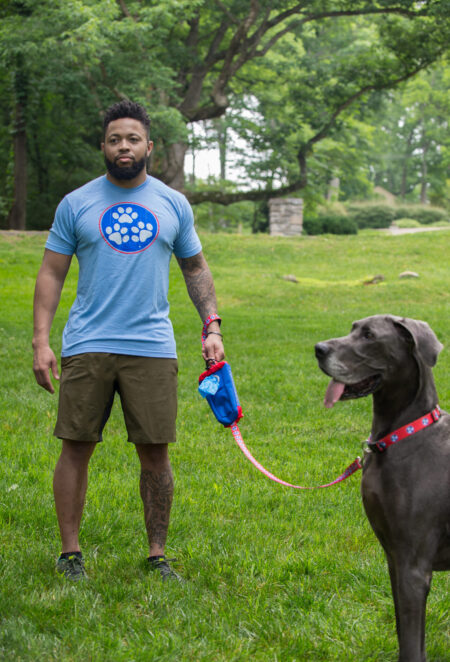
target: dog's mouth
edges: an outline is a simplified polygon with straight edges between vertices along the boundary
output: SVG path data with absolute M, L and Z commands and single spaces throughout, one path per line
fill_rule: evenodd
M 352 384 L 345 384 L 332 379 L 329 384 L 325 396 L 324 403 L 325 407 L 329 408 L 333 407 L 336 402 L 340 400 L 356 399 L 357 398 L 365 397 L 373 393 L 378 387 L 381 381 L 381 376 L 377 374 L 369 377 L 359 382 Z

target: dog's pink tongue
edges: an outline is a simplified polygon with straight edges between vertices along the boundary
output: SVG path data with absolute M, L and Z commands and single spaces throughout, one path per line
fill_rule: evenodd
M 324 406 L 328 408 L 332 408 L 336 402 L 340 399 L 345 388 L 345 385 L 332 379 L 328 385 L 324 400 Z

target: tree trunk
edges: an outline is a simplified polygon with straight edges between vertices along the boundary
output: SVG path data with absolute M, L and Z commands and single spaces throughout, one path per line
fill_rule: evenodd
M 405 200 L 407 191 L 407 178 L 409 167 L 409 162 L 411 158 L 411 147 L 413 139 L 415 126 L 408 135 L 406 148 L 405 153 L 402 160 L 402 171 L 400 189 L 400 196 L 403 201 Z
M 26 210 L 27 188 L 27 159 L 26 136 L 26 130 L 24 114 L 24 105 L 18 100 L 15 107 L 13 142 L 14 162 L 14 194 L 13 203 L 8 216 L 8 225 L 9 229 L 22 230 L 26 230 Z
M 213 121 L 217 138 L 217 142 L 219 150 L 220 170 L 220 179 L 225 180 L 226 178 L 227 147 L 227 126 L 226 121 L 222 118 L 218 118 Z
M 421 186 L 420 201 L 423 205 L 427 204 L 428 200 L 428 172 L 427 155 L 429 144 L 425 143 L 422 150 L 421 176 Z
M 160 178 L 166 184 L 179 191 L 183 191 L 185 184 L 184 165 L 185 157 L 188 147 L 186 143 L 181 142 L 174 143 L 164 147 L 160 150 L 156 150 L 152 157 L 152 165 L 151 169 L 156 177 Z

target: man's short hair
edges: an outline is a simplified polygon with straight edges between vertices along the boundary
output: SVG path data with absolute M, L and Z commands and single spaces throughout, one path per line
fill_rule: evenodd
M 109 123 L 118 119 L 125 118 L 130 118 L 138 120 L 144 127 L 146 130 L 148 138 L 150 134 L 150 120 L 144 107 L 138 103 L 127 100 L 123 100 L 114 104 L 107 109 L 104 116 L 103 125 L 103 135 L 105 136 Z

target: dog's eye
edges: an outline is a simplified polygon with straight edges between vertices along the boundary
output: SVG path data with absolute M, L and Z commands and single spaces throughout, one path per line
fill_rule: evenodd
M 373 333 L 372 332 L 368 330 L 364 330 L 362 335 L 364 339 L 371 340 L 375 339 L 375 337 Z

